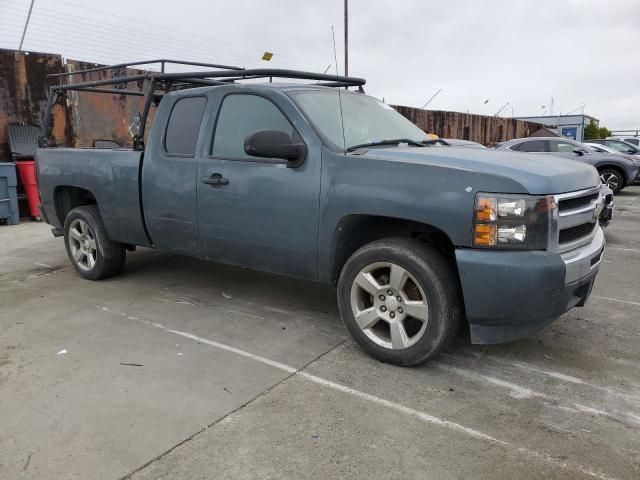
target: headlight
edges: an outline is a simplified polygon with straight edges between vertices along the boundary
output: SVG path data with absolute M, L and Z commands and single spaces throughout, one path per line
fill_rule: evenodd
M 554 200 L 552 196 L 536 196 L 478 193 L 476 196 L 474 218 L 473 246 L 484 248 L 542 250 L 546 249 L 548 240 L 549 214 L 554 207 Z

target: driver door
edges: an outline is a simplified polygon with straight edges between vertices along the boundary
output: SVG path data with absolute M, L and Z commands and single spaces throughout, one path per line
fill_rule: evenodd
M 321 148 L 314 142 L 315 147 L 307 141 L 308 153 L 305 162 L 294 168 L 271 159 L 248 156 L 244 150 L 244 139 L 258 129 L 280 130 L 291 136 L 297 131 L 291 120 L 296 111 L 284 114 L 285 103 L 281 107 L 265 96 L 251 93 L 231 93 L 222 98 L 213 129 L 209 151 L 200 159 L 197 188 L 198 227 L 206 255 L 212 260 L 261 270 L 307 278 L 317 278 L 317 247 L 320 181 Z M 293 119 L 299 125 L 302 119 L 298 117 Z

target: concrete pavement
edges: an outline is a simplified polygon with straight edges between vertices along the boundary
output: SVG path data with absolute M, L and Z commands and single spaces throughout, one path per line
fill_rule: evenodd
M 68 264 L 61 239 L 53 239 L 46 225 L 35 223 L 0 228 L 0 468 L 2 478 L 162 479 L 223 478 L 640 478 L 640 288 L 640 187 L 630 187 L 616 197 L 620 215 L 607 231 L 608 249 L 589 305 L 572 311 L 535 337 L 499 346 L 470 346 L 462 337 L 446 354 L 421 367 L 409 369 L 385 365 L 366 356 L 351 342 L 339 318 L 332 288 L 142 249 L 128 256 L 124 275 L 102 282 L 83 281 Z

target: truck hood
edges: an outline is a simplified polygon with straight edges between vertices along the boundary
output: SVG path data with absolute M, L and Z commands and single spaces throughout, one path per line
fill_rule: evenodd
M 601 181 L 596 170 L 593 166 L 576 161 L 543 154 L 531 154 L 490 149 L 476 149 L 453 147 L 393 147 L 389 148 L 371 148 L 364 155 L 369 158 L 401 163 L 421 164 L 444 168 L 455 169 L 486 175 L 505 177 L 517 182 L 531 194 L 553 194 L 581 190 L 600 185 Z

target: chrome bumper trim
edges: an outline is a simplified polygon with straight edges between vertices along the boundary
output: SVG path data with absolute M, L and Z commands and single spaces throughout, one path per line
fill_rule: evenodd
M 565 280 L 565 284 L 574 282 L 584 277 L 599 267 L 605 248 L 606 242 L 603 229 L 599 225 L 594 235 L 589 244 L 571 251 L 560 254 L 566 266 Z

